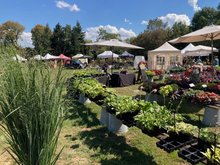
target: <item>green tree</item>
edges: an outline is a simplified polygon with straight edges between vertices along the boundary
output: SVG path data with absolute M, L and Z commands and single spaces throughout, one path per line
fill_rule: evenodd
M 179 37 L 186 34 L 190 32 L 189 26 L 188 26 L 185 24 L 181 22 L 177 22 L 171 27 L 173 28 L 168 29 L 169 34 L 169 38 L 172 39 Z
M 64 32 L 62 26 L 58 23 L 55 27 L 53 33 L 51 37 L 51 46 L 53 53 L 57 55 L 61 53 L 64 53 L 64 44 L 63 44 L 65 39 L 64 38 Z
M 166 23 L 162 23 L 164 22 L 160 19 L 156 18 L 156 19 L 149 20 L 147 27 L 147 31 L 148 30 L 152 31 L 160 29 L 164 29 L 168 26 L 167 25 Z
M 70 55 L 71 53 L 72 48 L 71 37 L 72 36 L 71 25 L 67 25 L 63 28 L 64 34 L 64 44 L 63 42 L 64 46 L 64 51 L 62 52 L 66 55 Z
M 214 8 L 208 7 L 207 7 L 203 8 L 203 9 L 196 12 L 193 17 L 192 20 L 191 24 L 192 28 L 193 31 L 203 28 L 204 26 L 208 26 L 213 24 L 217 24 L 219 22 L 218 11 Z
M 4 43 L 5 44 L 10 44 L 17 45 L 17 41 L 20 36 L 24 30 L 25 28 L 20 23 L 11 21 L 8 21 L 0 25 L 0 41 Z
M 74 54 L 81 53 L 79 52 L 84 52 L 85 37 L 85 33 L 82 30 L 82 28 L 79 22 L 77 21 L 76 25 L 74 26 L 72 30 L 72 35 L 71 40 L 73 47 L 74 45 L 72 52 Z
M 102 40 L 119 39 L 120 39 L 120 35 L 115 33 L 108 33 L 104 28 L 100 28 L 98 32 L 98 34 L 97 41 Z
M 37 25 L 33 28 L 32 28 L 31 32 L 32 34 L 32 38 L 33 44 L 35 47 L 36 52 L 40 53 L 41 54 L 46 53 L 51 50 L 51 39 L 52 33 L 48 25 L 45 26 L 41 25 L 37 24 L 39 25 Z
M 151 31 L 147 30 L 142 33 L 141 33 L 135 38 L 131 40 L 131 43 L 142 47 L 145 48 L 144 52 L 141 50 L 131 50 L 133 54 L 142 54 L 146 56 L 147 56 L 147 52 L 148 50 L 152 50 L 160 46 L 164 43 L 169 40 L 168 30 L 164 29 L 159 29 Z

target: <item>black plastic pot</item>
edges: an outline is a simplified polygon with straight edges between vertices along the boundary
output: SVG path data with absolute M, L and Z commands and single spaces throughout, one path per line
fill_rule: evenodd
M 129 112 L 123 113 L 120 114 L 116 116 L 116 117 L 122 121 L 125 125 L 129 126 L 129 127 L 137 125 L 136 124 L 136 120 L 135 122 L 134 117 L 140 112 L 136 110 L 136 111 Z

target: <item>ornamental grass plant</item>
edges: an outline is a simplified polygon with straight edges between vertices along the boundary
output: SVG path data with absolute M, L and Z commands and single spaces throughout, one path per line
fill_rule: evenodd
M 63 121 L 63 99 L 61 94 L 63 87 L 63 80 L 61 76 L 61 70 L 51 73 L 50 69 L 46 66 L 41 64 L 24 64 L 8 60 L 2 69 L 2 73 L 0 76 L 1 85 L 0 92 L 0 103 L 3 119 L 1 122 L 1 127 L 9 146 L 7 150 L 16 162 L 16 163 L 26 165 L 50 165 L 55 164 L 61 152 L 62 151 L 56 152 L 58 138 L 60 133 Z

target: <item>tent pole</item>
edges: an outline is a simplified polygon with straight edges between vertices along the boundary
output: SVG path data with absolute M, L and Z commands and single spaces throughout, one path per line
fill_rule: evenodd
M 213 34 L 211 34 L 211 61 L 212 75 L 212 81 L 214 81 L 214 58 L 213 45 Z
M 112 62 L 111 71 L 111 75 L 113 72 L 113 47 L 110 48 L 112 52 Z

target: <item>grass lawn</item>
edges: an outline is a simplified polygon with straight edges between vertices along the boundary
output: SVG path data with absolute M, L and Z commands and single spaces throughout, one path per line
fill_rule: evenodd
M 184 165 L 189 163 L 178 157 L 177 152 L 168 153 L 164 151 L 156 146 L 157 139 L 144 134 L 136 127 L 129 128 L 129 130 L 126 134 L 116 135 L 108 132 L 107 128 L 100 125 L 98 118 L 99 119 L 101 107 L 93 103 L 85 105 L 79 103 L 73 100 L 67 100 L 66 107 L 66 114 L 64 124 L 60 136 L 58 144 L 58 149 L 63 149 L 57 164 L 62 165 L 96 165 L 100 164 L 107 165 Z M 122 88 L 114 88 L 117 94 L 123 95 L 138 96 L 143 97 L 145 93 L 138 90 L 139 84 Z M 5 140 L 0 132 L 0 164 L 3 165 L 14 164 L 9 155 L 5 150 L 4 147 L 6 147 Z M 72 70 L 64 70 L 64 77 L 71 77 Z

